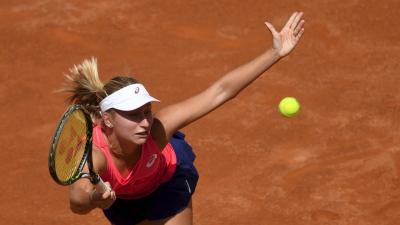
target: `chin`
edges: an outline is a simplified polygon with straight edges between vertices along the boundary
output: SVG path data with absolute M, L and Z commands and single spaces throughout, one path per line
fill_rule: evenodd
M 144 137 L 140 138 L 136 138 L 134 141 L 136 144 L 141 145 L 145 143 L 147 141 L 148 137 Z

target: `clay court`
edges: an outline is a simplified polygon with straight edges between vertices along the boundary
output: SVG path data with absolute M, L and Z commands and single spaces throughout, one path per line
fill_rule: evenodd
M 200 181 L 193 199 L 194 223 L 198 225 L 214 224 L 323 225 L 395 225 L 400 223 L 400 100 L 399 89 L 400 33 L 399 18 L 400 2 L 396 0 L 352 0 L 346 1 L 332 0 L 210 1 L 122 1 L 43 0 L 29 1 L 0 1 L 0 98 L 1 108 L 0 143 L 2 143 L 0 223 L 6 225 L 34 225 L 109 224 L 99 209 L 83 217 L 69 212 L 68 187 L 59 186 L 49 176 L 47 160 L 50 142 L 59 117 L 67 106 L 64 95 L 53 93 L 63 84 L 63 75 L 73 65 L 93 56 L 98 58 L 101 79 L 105 81 L 118 74 L 132 74 L 163 102 L 155 105 L 156 109 L 186 98 L 201 91 L 225 73 L 250 60 L 271 46 L 271 36 L 264 23 L 267 19 L 279 30 L 293 11 L 300 10 L 305 13 L 306 30 L 299 45 L 292 54 L 278 63 L 233 100 L 206 117 L 183 130 L 197 154 L 196 164 L 200 173 Z M 296 118 L 284 119 L 277 111 L 279 100 L 286 96 L 295 96 L 302 104 L 301 112 Z

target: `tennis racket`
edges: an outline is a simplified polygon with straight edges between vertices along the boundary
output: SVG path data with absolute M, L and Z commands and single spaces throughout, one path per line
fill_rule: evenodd
M 92 132 L 93 124 L 90 116 L 82 106 L 76 104 L 69 107 L 64 113 L 56 129 L 51 145 L 49 155 L 49 170 L 52 177 L 59 185 L 69 185 L 81 178 L 86 177 L 94 184 L 97 192 L 102 193 L 111 188 L 105 185 L 100 176 L 93 171 L 92 154 Z M 89 173 L 82 172 L 86 162 L 88 166 Z

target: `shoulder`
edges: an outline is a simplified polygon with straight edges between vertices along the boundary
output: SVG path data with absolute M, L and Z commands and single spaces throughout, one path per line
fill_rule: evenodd
M 100 174 L 101 174 L 106 171 L 107 165 L 107 161 L 105 156 L 103 152 L 95 145 L 93 145 L 92 150 L 92 155 L 93 167 L 96 172 Z
M 151 130 L 151 136 L 156 144 L 159 148 L 159 149 L 163 149 L 168 143 L 168 138 L 166 134 L 164 126 L 158 118 L 154 118 L 154 121 Z

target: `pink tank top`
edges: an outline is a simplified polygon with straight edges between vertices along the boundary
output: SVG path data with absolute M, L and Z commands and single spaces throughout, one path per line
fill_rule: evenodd
M 176 156 L 173 147 L 169 142 L 161 152 L 151 136 L 148 139 L 145 144 L 142 145 L 142 150 L 140 158 L 134 167 L 125 178 L 120 174 L 113 161 L 112 156 L 104 135 L 103 134 L 100 126 L 95 126 L 93 129 L 93 144 L 101 150 L 106 158 L 107 162 L 107 170 L 100 175 L 103 180 L 109 182 L 113 190 L 115 191 L 118 198 L 130 199 L 143 197 L 151 193 L 161 184 L 169 180 L 172 176 L 176 167 Z

